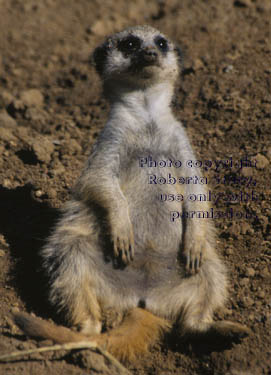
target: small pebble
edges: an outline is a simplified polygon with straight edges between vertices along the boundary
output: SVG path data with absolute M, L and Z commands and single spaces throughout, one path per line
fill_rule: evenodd
M 247 296 L 248 297 L 243 297 L 241 300 L 241 304 L 245 307 L 249 307 L 253 305 L 254 304 L 254 300 L 251 297 Z
M 250 167 L 245 167 L 247 168 L 242 168 L 241 173 L 244 177 L 251 177 L 253 174 L 253 169 Z
M 18 307 L 16 306 L 14 306 L 11 310 L 12 313 L 16 313 L 20 311 Z
M 248 285 L 250 280 L 248 279 L 250 278 L 246 278 L 246 277 L 242 279 L 241 278 L 240 284 L 241 286 L 245 286 Z
M 229 256 L 234 254 L 234 253 L 233 249 L 229 247 L 230 248 L 226 248 L 225 253 L 225 254 Z
M 37 197 L 40 197 L 44 194 L 41 190 L 37 190 L 35 193 L 36 198 Z
M 233 65 L 229 65 L 225 67 L 224 66 L 223 71 L 224 73 L 228 73 L 234 70 L 234 69 Z
M 253 321 L 255 318 L 254 313 L 253 315 L 252 313 L 248 315 L 248 319 L 251 321 Z
M 248 277 L 254 277 L 255 275 L 255 270 L 252 268 L 247 268 L 245 272 L 245 275 Z
M 260 273 L 260 276 L 264 278 L 266 278 L 270 276 L 270 273 L 267 267 L 266 267 L 262 269 Z
M 4 179 L 3 184 L 2 182 L 2 186 L 6 188 L 10 188 L 12 184 L 10 180 L 8 179 Z
M 263 291 L 261 291 L 257 293 L 257 296 L 262 299 L 266 298 L 265 297 L 265 292 Z

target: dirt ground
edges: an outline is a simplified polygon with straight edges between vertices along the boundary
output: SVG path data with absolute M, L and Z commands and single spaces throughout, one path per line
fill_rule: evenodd
M 179 44 L 184 53 L 184 65 L 173 105 L 177 118 L 183 121 L 199 160 L 229 160 L 217 169 L 213 166 L 205 172 L 215 193 L 225 193 L 213 206 L 216 210 L 232 209 L 233 216 L 214 220 L 218 231 L 218 247 L 229 269 L 230 281 L 230 297 L 225 310 L 218 313 L 216 318 L 225 318 L 245 324 L 251 328 L 253 334 L 240 343 L 209 345 L 182 344 L 173 334 L 128 369 L 135 375 L 164 375 L 171 374 L 194 375 L 245 375 L 271 374 L 271 265 L 271 214 L 271 174 L 271 0 L 183 0 L 115 1 L 81 0 L 68 2 L 64 0 L 0 0 L 0 294 L 0 353 L 37 347 L 36 340 L 27 340 L 12 323 L 9 315 L 12 310 L 25 310 L 47 319 L 55 317 L 46 302 L 44 284 L 39 269 L 38 252 L 58 216 L 58 209 L 67 199 L 92 145 L 107 117 L 108 105 L 102 97 L 99 79 L 89 61 L 90 51 L 108 35 L 129 25 L 149 24 L 160 29 Z M 0 374 L 78 375 L 99 373 L 106 374 L 105 366 L 94 366 L 96 355 L 84 351 L 73 353 L 62 352 L 34 355 L 24 359 L 0 365 Z M 246 158 L 250 164 L 240 166 L 240 160 Z M 230 199 L 235 192 L 238 198 Z

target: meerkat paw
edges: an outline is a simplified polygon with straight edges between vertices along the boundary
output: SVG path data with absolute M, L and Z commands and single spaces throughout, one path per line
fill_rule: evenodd
M 191 234 L 186 241 L 186 239 L 185 238 L 185 242 L 183 254 L 185 259 L 185 264 L 186 272 L 191 275 L 196 273 L 199 272 L 199 271 L 204 259 L 205 245 L 205 239 L 201 237 L 191 237 Z
M 134 258 L 134 238 L 132 225 L 129 218 L 130 217 L 126 218 L 122 217 L 121 219 L 115 219 L 113 225 L 111 225 L 112 231 L 112 237 L 115 257 L 120 257 L 123 263 L 126 264 L 130 263 Z

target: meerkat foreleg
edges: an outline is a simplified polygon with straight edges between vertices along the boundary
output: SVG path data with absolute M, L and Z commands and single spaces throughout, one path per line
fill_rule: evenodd
M 134 256 L 134 237 L 132 225 L 130 219 L 128 204 L 126 200 L 121 202 L 118 201 L 116 207 L 113 207 L 113 203 L 109 210 L 108 220 L 111 231 L 112 241 L 113 241 L 114 253 L 115 257 L 121 257 L 122 261 L 126 264 L 133 260 Z
M 187 220 L 187 226 L 184 235 L 183 254 L 185 258 L 185 266 L 187 272 L 193 274 L 198 272 L 204 260 L 206 245 L 206 233 L 205 224 L 201 222 L 201 219 L 191 218 Z
M 206 253 L 207 242 L 210 240 L 212 242 L 213 233 L 207 230 L 208 226 L 206 220 L 209 219 L 204 218 L 205 212 L 209 209 L 207 201 L 202 202 L 200 201 L 192 202 L 186 200 L 183 205 L 182 209 L 184 216 L 182 220 L 183 228 L 183 242 L 181 247 L 182 249 L 182 255 L 184 259 L 186 272 L 189 274 L 193 274 L 198 273 L 203 263 Z M 184 191 L 183 187 L 177 187 L 177 192 L 185 196 L 185 199 L 187 199 L 189 192 Z M 199 194 L 203 194 L 201 191 Z M 203 217 L 198 217 L 200 215 Z
M 199 272 L 200 269 L 203 263 L 207 258 L 211 259 L 217 255 L 213 250 L 215 249 L 216 241 L 215 229 L 210 220 L 212 220 L 209 216 L 209 202 L 206 200 L 199 200 L 194 202 L 187 204 L 186 210 L 190 213 L 186 223 L 186 226 L 184 236 L 184 243 L 183 250 L 186 261 L 186 268 L 187 272 L 193 274 Z M 194 194 L 196 195 L 205 196 L 205 190 L 201 190 L 200 193 Z
M 79 180 L 75 194 L 76 195 L 80 194 L 79 198 L 87 202 L 91 197 L 91 200 L 97 203 L 106 210 L 107 214 L 108 225 L 113 244 L 113 248 L 115 257 L 121 257 L 122 261 L 126 264 L 133 260 L 134 254 L 134 238 L 132 224 L 130 219 L 128 202 L 122 191 L 117 177 L 113 176 L 111 177 L 107 171 L 93 171 L 88 168 Z

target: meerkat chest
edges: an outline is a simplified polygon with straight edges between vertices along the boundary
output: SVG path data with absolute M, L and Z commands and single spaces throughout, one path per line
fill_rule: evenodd
M 165 130 L 158 126 L 156 122 L 151 120 L 142 126 L 136 129 L 132 129 L 130 133 L 128 131 L 126 140 L 127 142 L 127 150 L 131 157 L 137 152 L 151 154 L 159 154 L 170 153 L 171 143 L 171 134 L 167 133 Z

